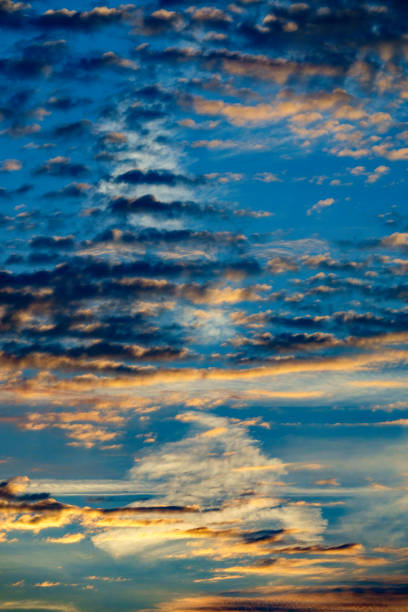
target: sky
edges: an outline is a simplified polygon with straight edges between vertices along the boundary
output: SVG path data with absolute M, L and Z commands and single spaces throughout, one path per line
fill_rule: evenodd
M 408 257 L 407 165 L 408 157 L 408 4 L 402 0 L 234 0 L 227 2 L 156 0 L 126 4 L 68 0 L 20 2 L 0 0 L 0 227 L 2 248 L 0 252 L 0 611 L 101 612 L 298 612 L 403 611 L 408 609 L 407 467 Z

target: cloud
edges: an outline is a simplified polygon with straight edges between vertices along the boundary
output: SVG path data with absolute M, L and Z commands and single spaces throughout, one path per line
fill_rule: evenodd
M 314 484 L 318 486 L 340 486 L 340 484 L 336 478 L 326 478 L 328 479 L 323 479 L 315 481 Z
M 92 130 L 92 123 L 87 119 L 82 120 L 60 125 L 55 128 L 52 133 L 53 138 L 68 140 L 72 139 L 75 140 L 79 138 L 86 138 Z
M 368 183 L 372 183 L 377 182 L 377 180 L 386 174 L 390 171 L 390 167 L 383 165 L 376 167 L 373 172 L 367 176 L 367 181 Z
M 0 498 L 11 499 L 17 496 L 25 491 L 26 488 L 29 481 L 28 477 L 15 477 L 0 483 Z
M 133 554 L 138 551 L 149 557 L 181 555 L 227 556 L 246 551 L 246 554 L 265 554 L 265 546 L 288 533 L 301 540 L 317 540 L 324 527 L 324 520 L 317 513 L 283 505 L 273 499 L 275 479 L 286 471 L 283 463 L 277 459 L 270 459 L 262 453 L 256 442 L 249 437 L 244 424 L 235 424 L 229 419 L 197 412 L 187 412 L 179 415 L 178 420 L 192 425 L 190 434 L 178 441 L 167 443 L 163 447 L 146 454 L 129 472 L 130 479 L 141 488 L 152 488 L 164 505 L 179 503 L 198 506 L 201 512 L 184 517 L 173 525 L 156 526 L 153 530 L 148 527 L 135 530 L 109 531 L 94 536 L 93 543 L 115 556 Z M 214 540 L 213 548 L 209 549 L 203 538 Z M 190 553 L 188 541 L 199 540 Z M 259 533 L 259 538 L 251 531 L 255 528 Z
M 394 233 L 386 237 L 381 240 L 381 245 L 385 247 L 400 248 L 404 249 L 408 248 L 408 233 L 400 232 L 394 232 Z
M 326 77 L 337 77 L 342 74 L 343 70 L 342 66 L 333 66 L 321 64 L 313 64 L 306 61 L 300 62 L 296 62 L 281 58 L 277 59 L 272 59 L 263 55 L 254 55 L 246 54 L 221 52 L 219 55 L 223 59 L 222 66 L 227 73 L 235 75 L 255 78 L 263 80 L 268 80 L 283 85 L 291 78 L 304 79 L 312 78 L 317 76 Z
M 19 171 L 22 167 L 22 163 L 20 160 L 14 159 L 7 159 L 2 162 L 1 168 L 0 166 L 0 171 L 7 172 Z
M 99 581 L 111 583 L 124 582 L 130 581 L 132 579 L 128 578 L 120 577 L 98 576 L 92 575 L 94 576 L 86 576 L 86 580 Z
M 48 174 L 52 176 L 63 177 L 73 177 L 73 178 L 82 176 L 88 173 L 89 169 L 84 164 L 78 163 L 71 163 L 70 157 L 57 156 L 50 159 L 36 170 L 35 174 L 40 175 L 44 175 Z
M 148 16 L 144 16 L 139 26 L 142 32 L 148 35 L 153 35 L 162 34 L 163 32 L 175 30 L 182 30 L 185 25 L 185 22 L 182 15 L 176 11 L 168 10 L 165 8 L 161 8 L 154 11 Z
M 1 400 L 8 410 L 1 419 L 17 449 L 41 439 L 44 458 L 48 447 L 65 443 L 61 458 L 87 455 L 89 467 L 113 473 L 128 454 L 138 450 L 129 479 L 111 484 L 117 495 L 131 491 L 137 502 L 131 507 L 111 507 L 113 499 L 66 503 L 25 487 L 26 479 L 13 479 L 0 484 L 0 540 L 9 542 L 8 533 L 22 535 L 18 550 L 33 533 L 48 558 L 81 554 L 94 538 L 96 560 L 107 551 L 114 556 L 140 554 L 148 562 L 166 559 L 170 575 L 184 566 L 187 590 L 202 592 L 192 581 L 242 580 L 249 589 L 263 580 L 301 583 L 321 579 L 359 582 L 368 566 L 383 562 L 349 541 L 354 510 L 352 479 L 361 477 L 364 468 L 345 475 L 335 461 L 326 461 L 324 448 L 344 448 L 352 423 L 387 444 L 407 426 L 405 414 L 393 420 L 370 416 L 371 408 L 379 411 L 378 392 L 389 395 L 386 406 L 401 410 L 407 334 L 404 217 L 397 207 L 402 194 L 404 164 L 379 165 L 370 161 L 405 159 L 407 135 L 403 131 L 407 43 L 404 38 L 407 10 L 403 2 L 374 3 L 269 3 L 245 0 L 224 7 L 180 2 L 175 9 L 165 0 L 143 7 L 133 5 L 57 7 L 0 0 L 0 24 L 10 27 L 0 68 L 5 94 L 0 111 L 5 152 L 2 159 L 4 252 L 0 274 L 0 356 Z M 192 601 L 185 606 L 275 609 L 323 605 L 325 594 L 296 600 L 295 586 L 280 600 L 260 590 Z M 369 467 L 388 488 L 358 487 L 360 495 L 387 496 L 399 485 L 382 477 L 377 456 Z M 372 604 L 361 595 L 336 591 L 326 608 Z M 348 195 L 357 206 L 353 228 L 363 227 L 361 242 L 343 239 L 350 230 Z M 390 212 L 381 209 L 381 190 L 393 188 Z M 330 205 L 330 227 L 310 221 Z M 320 185 L 338 183 L 338 207 Z M 389 229 L 387 237 L 371 224 L 366 208 Z M 370 157 L 354 169 L 347 168 L 346 158 Z M 370 549 L 361 518 L 356 533 Z M 129 607 L 127 587 L 115 604 Z M 96 485 L 87 480 L 75 485 L 85 492 Z M 251 437 L 249 427 L 258 427 L 262 444 Z M 301 422 L 305 426 L 302 444 L 295 445 Z M 388 580 L 400 575 L 390 563 Z M 51 582 L 59 577 L 47 575 L 34 578 Z M 171 611 L 185 604 L 166 602 Z M 12 137 L 24 137 L 20 149 Z M 234 156 L 216 153 L 228 147 Z M 370 207 L 359 207 L 371 194 Z M 323 418 L 331 406 L 333 419 Z
M 249 106 L 238 103 L 228 103 L 221 100 L 211 100 L 196 96 L 193 100 L 193 106 L 196 113 L 205 115 L 225 117 L 232 125 L 241 126 L 259 124 L 265 124 L 279 121 L 283 119 L 287 119 L 299 113 L 314 111 L 329 111 L 335 108 L 340 104 L 349 100 L 348 94 L 341 90 L 336 90 L 332 92 L 306 96 L 290 96 L 286 101 L 278 101 L 274 104 L 269 104 L 263 103 Z
M 367 370 L 380 371 L 387 364 L 398 366 L 408 359 L 405 351 L 386 348 L 380 343 L 374 351 L 362 352 L 351 351 L 349 355 L 299 358 L 272 359 L 259 367 L 235 368 L 194 368 L 187 366 L 180 368 L 151 367 L 135 366 L 124 375 L 116 365 L 110 376 L 91 373 L 61 377 L 61 371 L 69 371 L 78 366 L 75 362 L 64 364 L 64 360 L 57 360 L 59 372 L 51 373 L 41 370 L 27 379 L 10 375 L 17 369 L 14 361 L 8 364 L 5 375 L 8 381 L 3 384 L 2 397 L 8 402 L 35 404 L 39 403 L 67 405 L 98 406 L 103 404 L 102 396 L 107 406 L 113 408 L 119 400 L 126 411 L 126 406 L 136 407 L 142 399 L 141 410 L 146 409 L 146 394 L 162 403 L 173 405 L 181 401 L 189 402 L 200 393 L 211 398 L 216 403 L 231 395 L 233 402 L 267 401 L 272 402 L 308 401 L 327 396 L 329 389 L 319 377 L 320 372 L 338 373 L 342 376 Z M 49 419 L 37 416 L 31 420 L 15 418 L 11 420 L 24 429 L 39 426 L 41 430 L 47 427 L 59 429 L 74 441 L 76 437 L 89 448 L 94 444 L 103 444 L 104 435 L 110 435 L 113 440 L 121 431 L 120 422 L 112 421 L 108 429 L 101 423 L 89 420 L 77 418 L 74 411 L 71 423 L 62 421 L 58 414 Z M 304 388 L 304 384 L 299 382 L 297 390 L 288 381 L 293 378 L 293 374 L 314 374 L 316 378 Z M 43 367 L 50 364 L 50 357 L 43 354 Z M 136 394 L 139 399 L 129 403 L 125 398 Z M 109 410 L 101 411 L 101 421 L 109 416 Z M 95 366 L 86 359 L 83 368 L 88 369 Z M 163 397 L 164 384 L 168 395 Z M 192 390 L 185 386 L 194 383 Z M 343 392 L 347 395 L 349 391 L 345 387 Z M 251 395 L 255 383 L 256 392 Z M 361 389 L 367 388 L 363 381 Z M 35 362 L 31 361 L 31 368 Z
M 79 609 L 74 604 L 66 603 L 51 603 L 47 601 L 34 600 L 30 600 L 17 600 L 0 602 L 0 610 L 9 610 L 13 611 L 17 609 L 20 610 L 41 610 L 39 611 L 48 610 L 52 612 L 79 612 Z
M 65 534 L 64 536 L 58 537 L 52 538 L 54 537 L 48 537 L 45 541 L 49 543 L 66 544 L 75 544 L 81 541 L 85 538 L 85 534 L 78 532 L 80 533 Z
M 191 413 L 183 414 L 183 421 L 191 422 L 193 431 L 192 435 L 178 442 L 168 444 L 160 451 L 146 457 L 140 465 L 136 465 L 130 472 L 131 479 L 146 479 L 156 482 L 156 490 L 168 499 L 173 501 L 181 496 L 196 504 L 203 498 L 209 506 L 216 498 L 223 499 L 224 495 L 236 497 L 250 485 L 247 485 L 254 480 L 251 476 L 234 474 L 233 470 L 239 467 L 248 466 L 270 465 L 279 473 L 285 471 L 280 461 L 275 459 L 268 461 L 259 450 L 256 445 L 247 435 L 245 427 L 230 426 L 228 419 L 199 413 Z M 208 455 L 213 450 L 218 450 L 217 456 L 213 459 Z M 221 448 L 221 453 L 232 453 L 223 459 L 219 454 Z M 211 435 L 216 430 L 217 436 Z M 238 454 L 239 447 L 243 451 Z M 204 464 L 206 469 L 201 469 Z
M 406 594 L 404 588 L 400 590 L 392 587 L 375 588 L 365 587 L 356 588 L 344 586 L 338 588 L 330 587 L 319 589 L 315 587 L 306 588 L 297 585 L 260 588 L 261 593 L 230 595 L 191 595 L 167 601 L 153 609 L 159 612 L 166 612 L 170 610 L 174 612 L 234 612 L 238 611 L 269 612 L 274 609 L 283 612 L 302 612 L 306 609 L 311 612 L 347 612 L 351 610 L 369 610 L 373 612 L 380 612 L 385 609 L 394 612 L 403 612 L 406 605 Z M 144 612 L 155 612 L 151 609 Z
M 194 202 L 172 201 L 164 203 L 151 194 L 146 194 L 136 198 L 130 198 L 119 196 L 113 199 L 110 205 L 113 212 L 121 214 L 144 214 L 155 215 L 170 218 L 178 218 L 185 215 L 198 217 L 209 215 L 221 216 L 226 214 L 225 210 L 215 205 L 209 204 L 202 204 Z
M 74 247 L 74 236 L 71 235 L 67 236 L 35 236 L 30 240 L 29 244 L 31 248 L 38 249 L 44 249 L 69 250 Z
M 268 555 L 280 542 L 300 542 L 311 545 L 319 540 L 325 524 L 318 509 L 288 504 L 272 496 L 277 476 L 285 474 L 285 465 L 277 459 L 270 459 L 259 449 L 259 445 L 247 435 L 247 423 L 197 412 L 186 412 L 177 417 L 180 422 L 190 424 L 190 434 L 176 442 L 171 442 L 144 455 L 129 472 L 132 485 L 140 490 L 153 487 L 155 492 L 155 505 L 145 501 L 135 502 L 123 508 L 90 508 L 61 503 L 43 494 L 25 494 L 28 479 L 15 479 L 1 484 L 0 528 L 5 532 L 18 530 L 38 532 L 48 528 L 60 528 L 78 522 L 90 534 L 95 545 L 118 557 L 143 551 L 145 558 L 152 560 L 166 556 L 190 557 L 207 556 L 222 559 Z M 80 532 L 45 539 L 49 544 L 76 544 L 85 536 Z M 45 588 L 58 585 L 47 581 L 37 585 Z M 311 552 L 325 552 L 323 548 L 311 548 Z M 260 472 L 256 469 L 239 469 L 243 467 L 262 468 Z M 270 467 L 267 476 L 263 473 L 266 467 Z M 287 561 L 288 567 L 294 563 Z
M 7 488 L 10 480 L 0 484 L 1 501 L 0 506 L 0 530 L 5 532 L 14 531 L 38 533 L 45 529 L 60 529 L 72 524 L 80 524 L 86 532 L 93 532 L 105 528 L 118 528 L 141 527 L 145 528 L 150 525 L 172 524 L 177 515 L 199 513 L 199 506 L 159 505 L 145 505 L 141 507 L 97 508 L 83 507 L 62 503 L 50 497 L 45 493 L 23 494 L 16 493 L 11 494 Z M 55 543 L 76 543 L 80 541 L 78 534 L 69 537 L 65 534 L 60 538 L 47 541 Z M 27 478 L 23 484 L 28 485 Z
M 373 150 L 377 155 L 385 157 L 388 161 L 404 161 L 408 160 L 408 147 L 406 147 L 395 149 L 389 149 L 389 145 L 385 144 L 386 145 L 377 145 L 373 147 Z
M 191 17 L 193 21 L 202 22 L 211 22 L 217 24 L 232 21 L 231 17 L 223 11 L 215 7 L 202 7 L 198 9 L 193 9 L 188 12 L 191 12 Z
M 92 71 L 108 69 L 113 69 L 119 71 L 125 71 L 130 70 L 134 71 L 139 69 L 139 65 L 132 60 L 122 57 L 111 51 L 106 51 L 101 56 L 81 58 L 72 68 L 87 72 Z M 84 120 L 81 122 L 77 122 L 83 124 L 83 131 L 86 135 L 86 124 L 84 124 Z M 92 125 L 88 125 L 88 130 L 90 131 Z M 74 137 L 73 132 L 69 136 Z
M 328 198 L 320 200 L 314 204 L 311 208 L 307 210 L 307 215 L 309 215 L 313 213 L 314 212 L 319 212 L 324 208 L 332 206 L 334 204 L 335 200 L 334 198 Z
M 79 183 L 72 183 L 67 185 L 60 190 L 56 191 L 50 191 L 45 193 L 42 197 L 45 199 L 73 198 L 80 198 L 84 196 L 91 188 L 91 184 L 84 182 Z
M 316 578 L 331 577 L 342 573 L 341 568 L 324 565 L 321 564 L 321 559 L 296 559 L 274 558 L 272 559 L 264 559 L 260 561 L 246 565 L 236 565 L 217 569 L 218 573 L 244 575 L 262 575 L 285 576 L 293 576 L 302 577 L 311 575 Z
M 11 0 L 1 0 L 0 3 L 0 13 L 12 14 L 16 12 L 19 12 L 25 9 L 30 7 L 30 5 L 26 3 L 20 2 L 14 2 Z
M 121 5 L 116 8 L 109 8 L 105 6 L 97 6 L 89 11 L 82 11 L 70 10 L 65 8 L 59 9 L 49 9 L 40 16 L 36 18 L 35 23 L 44 28 L 64 28 L 78 30 L 84 30 L 91 29 L 120 22 L 123 19 L 128 18 L 134 7 L 131 3 L 127 5 Z
M 133 185 L 163 185 L 171 187 L 179 185 L 191 185 L 200 183 L 199 179 L 191 178 L 181 175 L 172 173 L 166 170 L 150 170 L 143 172 L 142 170 L 134 169 L 118 175 L 115 179 L 116 182 L 122 182 L 129 183 Z

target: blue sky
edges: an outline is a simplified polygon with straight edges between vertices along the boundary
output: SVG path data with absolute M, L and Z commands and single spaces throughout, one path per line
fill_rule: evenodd
M 1 375 L 0 516 L 0 610 L 191 612 L 251 610 L 262 611 L 405 610 L 407 606 L 407 440 L 408 216 L 406 211 L 408 143 L 407 7 L 404 2 L 238 0 L 229 4 L 162 0 L 143 4 L 0 1 L 2 101 L 0 107 L 0 221 L 2 244 L 0 278 Z

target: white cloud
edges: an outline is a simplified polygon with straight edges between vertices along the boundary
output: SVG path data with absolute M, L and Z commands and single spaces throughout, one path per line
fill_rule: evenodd
M 331 206 L 335 202 L 334 198 L 325 198 L 327 199 L 322 199 L 315 203 L 311 208 L 307 210 L 307 215 L 309 215 L 313 212 L 320 212 L 322 208 L 325 208 Z
M 250 437 L 246 427 L 240 423 L 234 423 L 229 419 L 197 412 L 189 412 L 179 415 L 178 419 L 190 423 L 190 434 L 176 442 L 168 442 L 142 459 L 129 471 L 129 477 L 142 490 L 150 489 L 155 491 L 154 505 L 173 506 L 198 506 L 200 511 L 167 515 L 161 514 L 163 520 L 129 529 L 109 529 L 93 537 L 94 544 L 115 556 L 143 553 L 144 558 L 187 555 L 189 548 L 185 542 L 198 537 L 190 530 L 205 529 L 215 530 L 233 528 L 241 532 L 263 529 L 288 529 L 294 531 L 294 537 L 301 541 L 316 541 L 326 526 L 318 508 L 288 505 L 276 498 L 278 478 L 286 473 L 285 464 L 277 458 L 270 458 L 263 453 L 257 442 Z M 151 502 L 133 503 L 133 507 L 151 506 Z

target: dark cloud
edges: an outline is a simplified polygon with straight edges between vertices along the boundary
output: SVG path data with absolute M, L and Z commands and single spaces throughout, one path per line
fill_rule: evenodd
M 170 103 L 174 102 L 176 97 L 175 93 L 167 90 L 159 86 L 160 85 L 153 85 L 149 85 L 135 90 L 134 94 L 137 98 L 141 98 L 149 102 L 153 102 Z M 131 109 L 132 113 L 135 109 Z
M 87 183 L 73 183 L 66 185 L 63 189 L 56 191 L 52 191 L 45 193 L 42 197 L 47 199 L 70 198 L 82 198 L 87 192 L 91 186 Z
M 89 169 L 84 164 L 71 162 L 70 158 L 61 156 L 57 156 L 50 159 L 35 171 L 35 175 L 49 175 L 57 177 L 70 177 L 74 178 L 83 176 L 89 174 Z
M 79 106 L 86 105 L 90 104 L 91 100 L 88 98 L 75 98 L 68 95 L 62 95 L 58 96 L 51 96 L 47 101 L 47 105 L 51 110 L 67 111 L 75 108 Z
M 130 109 L 127 114 L 127 123 L 129 127 L 136 128 L 143 125 L 143 122 L 153 121 L 158 119 L 162 119 L 166 117 L 166 112 L 160 107 L 143 107 L 137 106 Z
M 165 32 L 168 34 L 175 30 L 178 31 L 183 28 L 185 22 L 182 16 L 175 11 L 161 10 L 159 9 L 144 17 L 138 25 L 141 31 L 148 35 L 153 35 L 162 34 Z
M 133 364 L 175 361 L 185 360 L 190 356 L 187 350 L 176 347 L 164 346 L 148 346 L 115 344 L 105 341 L 100 341 L 88 346 L 78 346 L 70 348 L 60 344 L 52 344 L 22 345 L 11 342 L 5 344 L 1 356 L 2 363 L 12 365 L 12 367 L 46 367 L 50 370 L 65 371 L 119 373 L 137 373 Z
M 52 135 L 53 138 L 62 139 L 66 140 L 69 139 L 79 139 L 84 138 L 88 136 L 92 129 L 92 124 L 89 120 L 83 119 L 85 120 L 76 121 L 72 123 L 65 124 L 58 126 L 53 130 Z
M 13 57 L 0 59 L 0 73 L 9 78 L 31 79 L 47 76 L 52 65 L 61 60 L 66 50 L 66 41 L 46 41 L 44 42 L 34 42 L 23 47 L 21 56 L 17 58 Z
M 205 181 L 201 178 L 189 177 L 180 174 L 176 174 L 166 170 L 153 170 L 143 171 L 138 169 L 134 169 L 119 175 L 115 178 L 115 182 L 124 182 L 136 185 L 162 185 L 172 187 L 180 185 L 192 185 L 203 184 Z
M 402 36 L 401 20 L 407 15 L 407 8 L 398 2 L 394 6 L 392 10 L 380 11 L 370 10 L 370 4 L 363 5 L 356 1 L 338 2 L 331 0 L 325 4 L 325 10 L 311 2 L 305 10 L 293 11 L 289 5 L 279 5 L 272 7 L 269 13 L 272 18 L 263 23 L 266 27 L 260 28 L 256 20 L 243 20 L 239 26 L 239 32 L 251 43 L 264 48 L 284 49 L 297 48 L 304 53 L 309 51 L 309 57 L 331 59 L 332 63 L 341 66 L 349 65 L 353 60 L 358 49 L 366 44 L 378 45 L 387 41 L 397 40 Z M 296 28 L 286 29 L 286 23 L 296 23 Z M 329 40 L 330 46 L 324 43 Z
M 9 78 L 24 78 L 45 77 L 48 63 L 43 60 L 28 56 L 20 59 L 11 58 L 9 59 L 0 59 L 0 73 Z
M 121 71 L 135 70 L 139 69 L 136 63 L 131 60 L 119 56 L 111 51 L 107 51 L 100 56 L 92 57 L 85 57 L 76 62 L 66 65 L 65 70 L 75 73 L 78 71 L 86 71 L 85 72 L 109 69 L 113 69 Z
M 208 204 L 201 204 L 194 202 L 183 202 L 181 201 L 165 202 L 158 200 L 152 194 L 147 194 L 138 198 L 132 199 L 120 196 L 114 199 L 110 205 L 113 212 L 121 214 L 152 214 L 172 218 L 181 215 L 199 216 L 212 215 L 225 215 L 226 211 L 214 205 Z
M 103 243 L 111 243 L 115 245 L 140 243 L 157 246 L 162 245 L 186 244 L 195 245 L 203 247 L 210 246 L 217 246 L 221 249 L 227 245 L 231 250 L 235 249 L 242 249 L 246 243 L 246 239 L 243 235 L 226 232 L 195 231 L 186 229 L 178 230 L 161 230 L 154 227 L 150 228 L 146 228 L 137 233 L 126 231 L 122 231 L 115 229 L 108 229 L 91 241 L 87 242 L 86 246 Z M 258 266 L 257 271 L 261 270 Z
M 75 241 L 73 236 L 67 236 L 63 237 L 57 236 L 36 236 L 31 239 L 29 243 L 31 248 L 37 249 L 54 250 L 54 249 L 61 250 L 69 250 L 74 247 Z
M 15 2 L 12 0 L 0 0 L 0 25 L 3 27 L 19 27 L 23 25 L 24 21 L 25 15 L 30 7 L 30 4 L 22 2 Z
M 341 341 L 331 334 L 319 332 L 293 334 L 286 332 L 275 334 L 265 332 L 261 334 L 256 334 L 247 339 L 243 338 L 237 338 L 235 342 L 240 348 L 253 349 L 246 354 L 239 352 L 236 358 L 240 361 L 250 358 L 253 359 L 263 360 L 265 355 L 276 354 L 295 351 L 303 351 L 324 349 L 331 348 L 338 346 Z

